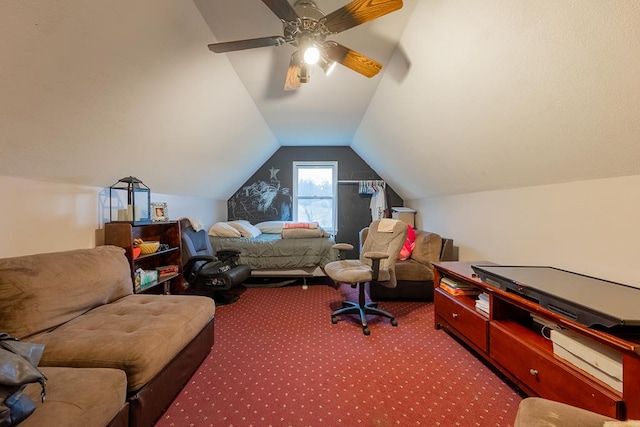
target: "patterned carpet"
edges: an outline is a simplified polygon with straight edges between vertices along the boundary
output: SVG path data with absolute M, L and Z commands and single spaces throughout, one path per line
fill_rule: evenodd
M 157 426 L 409 426 L 512 426 L 521 397 L 481 362 L 447 334 L 433 327 L 433 307 L 432 303 L 382 302 L 380 306 L 396 315 L 399 327 L 392 327 L 387 320 L 370 319 L 371 336 L 365 336 L 356 320 L 342 320 L 336 325 L 331 325 L 331 311 L 338 308 L 346 297 L 357 300 L 357 293 L 346 285 L 337 289 L 322 285 L 313 285 L 304 291 L 300 286 L 246 289 L 234 305 L 217 307 L 215 325 L 215 344 L 209 356 L 158 422 Z

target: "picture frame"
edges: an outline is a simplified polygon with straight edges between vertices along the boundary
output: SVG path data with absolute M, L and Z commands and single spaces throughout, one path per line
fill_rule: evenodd
M 167 222 L 169 219 L 167 204 L 166 202 L 151 202 L 150 206 L 151 208 L 151 216 L 153 222 Z

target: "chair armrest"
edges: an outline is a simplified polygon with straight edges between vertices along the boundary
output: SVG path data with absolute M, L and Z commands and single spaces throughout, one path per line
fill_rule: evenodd
M 339 255 L 338 256 L 339 260 L 345 260 L 347 251 L 350 251 L 354 249 L 353 245 L 346 243 L 337 243 L 332 246 L 332 248 L 337 250 L 339 251 Z
M 217 260 L 217 258 L 209 255 L 197 255 L 190 258 L 189 259 L 187 263 L 187 264 L 192 263 L 194 263 L 200 261 L 212 261 Z
M 374 260 L 378 260 L 385 259 L 389 258 L 389 254 L 382 252 L 367 252 L 362 255 L 365 257 Z
M 206 255 L 196 255 L 198 256 L 191 257 L 184 266 L 183 271 L 183 277 L 190 283 L 191 279 L 195 277 L 202 268 L 203 266 L 212 262 L 218 261 L 218 259 L 214 257 Z M 194 271 L 195 262 L 205 261 L 200 267 Z
M 333 249 L 336 249 L 340 251 L 349 251 L 354 249 L 353 245 L 346 243 L 337 243 L 332 246 Z
M 380 266 L 380 260 L 389 258 L 389 254 L 382 252 L 378 252 L 373 251 L 369 252 L 363 253 L 363 257 L 367 258 L 372 260 L 372 281 L 377 281 L 379 276 Z

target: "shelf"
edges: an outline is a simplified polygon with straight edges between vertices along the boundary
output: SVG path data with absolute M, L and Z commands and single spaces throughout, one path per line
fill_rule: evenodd
M 158 280 L 145 284 L 142 288 L 142 285 L 138 291 L 138 292 L 142 292 L 146 290 L 150 289 L 154 287 L 165 283 L 171 281 L 171 280 L 180 276 L 180 274 L 176 273 L 171 273 L 173 274 L 169 274 L 161 275 L 159 276 Z
M 630 331 L 602 330 L 590 328 L 546 309 L 535 302 L 480 281 L 471 268 L 471 264 L 493 264 L 484 262 L 442 262 L 434 264 L 434 282 L 438 284 L 443 276 L 459 282 L 476 287 L 489 294 L 490 312 L 488 317 L 480 317 L 483 313 L 476 311 L 474 299 L 468 296 L 454 296 L 437 287 L 434 300 L 435 325 L 457 336 L 473 350 L 502 372 L 527 394 L 548 398 L 619 419 L 640 417 L 640 384 L 637 379 L 640 374 L 640 332 L 632 330 L 630 335 L 623 334 Z M 622 353 L 623 369 L 622 392 L 555 354 L 553 342 L 541 333 L 542 327 L 531 320 L 533 314 Z M 487 327 L 486 338 L 488 342 L 484 347 L 483 329 L 485 323 Z
M 136 261 L 140 261 L 148 258 L 152 258 L 159 255 L 179 250 L 181 249 L 177 247 L 174 247 L 167 250 L 158 251 L 150 254 L 141 255 L 134 259 Z
M 499 326 L 503 329 L 510 332 L 513 336 L 519 337 L 519 340 L 526 342 L 530 345 L 534 345 L 540 349 L 553 354 L 553 344 L 551 340 L 546 338 L 536 331 L 529 327 L 514 321 L 504 320 L 494 321 L 491 323 Z
M 175 222 L 162 222 L 139 225 L 133 225 L 129 223 L 105 223 L 105 244 L 120 246 L 125 249 L 125 254 L 130 264 L 131 270 L 131 278 L 135 282 L 136 269 L 155 270 L 158 266 L 177 265 L 179 270 L 176 274 L 165 275 L 158 280 L 145 285 L 142 289 L 134 289 L 134 292 L 157 292 L 155 288 L 162 285 L 164 294 L 175 293 L 184 293 L 185 285 L 182 275 L 182 264 L 181 241 L 179 223 Z M 135 239 L 141 239 L 145 241 L 158 241 L 162 244 L 168 245 L 169 249 L 159 251 L 149 254 L 141 255 L 133 259 L 133 249 Z

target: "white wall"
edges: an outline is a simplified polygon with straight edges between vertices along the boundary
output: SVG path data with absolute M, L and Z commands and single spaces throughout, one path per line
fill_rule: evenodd
M 416 226 L 454 239 L 462 262 L 487 260 L 506 265 L 548 265 L 604 279 L 640 287 L 640 175 L 634 176 L 596 180 L 440 197 L 409 201 L 407 205 L 417 210 Z
M 2 203 L 0 218 L 0 258 L 47 252 L 93 247 L 103 242 L 103 212 L 109 212 L 102 207 L 104 188 L 55 183 L 0 176 L 0 199 Z M 156 194 L 152 191 L 152 201 L 167 202 L 170 219 L 177 219 L 184 216 L 195 217 L 202 221 L 207 228 L 216 221 L 227 220 L 226 201 Z

